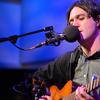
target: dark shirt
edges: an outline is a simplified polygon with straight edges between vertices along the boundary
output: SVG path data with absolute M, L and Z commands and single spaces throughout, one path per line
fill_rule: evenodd
M 68 52 L 66 53 L 62 56 L 58 58 L 54 61 L 50 63 L 44 67 L 44 66 L 41 68 L 36 72 L 35 71 L 34 77 L 42 77 L 44 79 L 48 86 L 55 85 L 62 86 L 60 87 L 64 86 L 67 81 L 72 80 L 80 84 L 86 84 L 91 81 L 91 76 L 92 78 L 93 74 L 95 74 L 99 76 L 100 76 L 100 52 L 95 53 L 93 56 L 87 58 L 84 56 L 83 55 L 82 51 L 80 47 L 77 47 L 74 51 Z

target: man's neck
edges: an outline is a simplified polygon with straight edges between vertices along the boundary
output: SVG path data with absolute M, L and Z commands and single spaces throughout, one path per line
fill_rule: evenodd
M 98 51 L 100 51 L 100 31 L 99 33 L 96 38 L 95 38 L 93 42 L 89 41 L 91 42 L 87 41 L 84 45 L 81 45 L 81 47 L 83 51 L 84 54 L 89 57 L 90 56 L 91 56 Z M 92 40 L 92 39 L 91 38 L 91 40 Z

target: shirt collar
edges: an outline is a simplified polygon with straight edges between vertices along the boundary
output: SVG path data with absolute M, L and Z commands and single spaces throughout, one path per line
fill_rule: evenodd
M 88 60 L 92 60 L 99 59 L 100 57 L 100 51 L 97 51 L 97 52 L 93 54 L 93 55 L 88 57 L 84 55 Z M 80 46 L 79 45 L 78 50 L 79 50 L 81 55 L 83 55 L 84 54 Z

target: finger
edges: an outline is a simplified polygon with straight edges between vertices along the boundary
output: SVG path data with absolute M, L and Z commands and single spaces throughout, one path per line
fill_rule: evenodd
M 76 90 L 75 97 L 76 100 L 78 100 L 82 99 L 80 92 L 80 88 L 82 87 L 78 87 Z
M 86 88 L 83 86 L 79 87 L 76 89 L 76 98 L 75 96 L 76 100 L 94 100 L 93 97 L 92 97 L 86 93 Z
M 81 92 L 78 91 L 80 91 L 80 87 L 79 86 L 76 90 L 75 95 L 77 95 Z
M 87 95 L 86 88 L 83 86 L 79 88 L 79 92 L 82 98 L 85 98 L 87 100 L 94 100 L 94 98 L 88 94 Z
M 81 94 L 82 96 L 83 97 L 87 99 L 85 100 L 94 100 L 94 98 L 85 92 Z
M 50 96 L 43 96 L 38 100 L 52 100 Z
M 75 99 L 76 100 L 87 100 L 79 94 L 78 94 Z
M 45 97 L 41 97 L 41 98 L 38 99 L 40 100 L 49 100 Z
M 41 96 L 43 97 L 39 98 L 39 100 L 48 100 L 46 96 Z

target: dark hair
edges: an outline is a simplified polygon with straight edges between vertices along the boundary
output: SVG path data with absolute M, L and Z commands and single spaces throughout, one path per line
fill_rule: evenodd
M 88 14 L 89 15 L 92 17 L 93 17 L 94 20 L 96 20 L 100 21 L 100 2 L 97 0 L 77 0 L 77 1 L 72 4 L 72 5 L 69 9 L 67 13 L 67 22 L 69 19 L 71 10 L 75 7 L 78 7 L 86 11 Z

